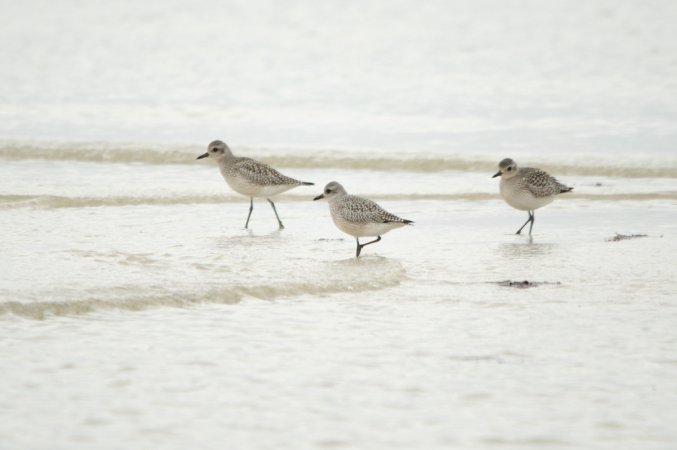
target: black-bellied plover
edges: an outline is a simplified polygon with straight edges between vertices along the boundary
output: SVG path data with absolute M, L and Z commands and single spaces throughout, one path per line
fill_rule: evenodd
M 336 226 L 345 233 L 355 237 L 357 242 L 356 257 L 359 257 L 363 247 L 380 241 L 382 235 L 393 229 L 413 224 L 413 222 L 396 216 L 386 211 L 373 201 L 353 195 L 348 195 L 342 185 L 334 181 L 326 185 L 323 193 L 313 199 L 316 200 L 327 199 L 329 203 L 331 216 Z M 363 244 L 359 243 L 359 237 L 374 237 L 378 237 L 374 240 Z
M 530 236 L 535 218 L 535 210 L 544 206 L 553 201 L 556 195 L 571 191 L 573 187 L 568 187 L 538 168 L 519 167 L 511 158 L 501 160 L 498 166 L 499 170 L 493 177 L 501 176 L 500 187 L 500 193 L 505 202 L 516 209 L 528 212 L 529 218 L 515 234 L 520 234 L 523 228 L 530 222 L 529 234 Z
M 208 157 L 214 159 L 228 185 L 235 191 L 250 198 L 250 206 L 245 228 L 247 228 L 253 209 L 253 197 L 265 197 L 272 207 L 278 221 L 280 230 L 284 228 L 273 202 L 269 197 L 273 196 L 302 185 L 314 185 L 314 183 L 300 181 L 283 175 L 268 165 L 250 158 L 234 156 L 228 146 L 220 140 L 215 140 L 209 144 L 207 152 L 196 158 L 200 159 Z

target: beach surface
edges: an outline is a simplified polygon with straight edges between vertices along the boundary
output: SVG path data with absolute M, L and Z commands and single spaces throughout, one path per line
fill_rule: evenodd
M 199 2 L 189 7 L 181 2 L 60 3 L 59 11 L 35 0 L 8 4 L 0 26 L 0 54 L 11 63 L 0 68 L 0 449 L 230 448 L 235 449 L 674 449 L 677 443 L 677 157 L 676 10 L 673 2 L 578 3 L 430 2 L 336 2 Z M 213 139 L 226 140 L 236 154 L 268 162 L 288 176 L 313 182 L 274 199 L 285 229 L 280 231 L 268 202 L 256 199 L 249 230 L 244 229 L 249 201 L 230 190 L 211 160 L 195 160 Z M 355 241 L 335 228 L 326 202 L 312 201 L 329 181 L 339 181 L 349 193 L 369 198 L 416 225 L 390 232 L 355 259 Z M 497 162 L 506 157 L 545 170 L 573 189 L 537 212 L 532 237 L 513 234 L 528 217 L 504 203 L 498 195 Z

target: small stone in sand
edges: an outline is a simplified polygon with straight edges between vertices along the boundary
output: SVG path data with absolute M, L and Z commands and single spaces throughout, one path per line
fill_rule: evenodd
M 625 235 L 617 233 L 615 233 L 617 234 L 613 237 L 607 239 L 608 242 L 615 242 L 625 240 L 640 238 L 646 237 L 649 235 L 643 234 L 637 234 Z
M 499 286 L 508 287 L 518 288 L 523 289 L 540 286 L 546 284 L 562 284 L 559 282 L 535 282 L 526 280 L 522 281 L 518 281 L 504 280 L 506 281 L 501 281 L 497 283 Z

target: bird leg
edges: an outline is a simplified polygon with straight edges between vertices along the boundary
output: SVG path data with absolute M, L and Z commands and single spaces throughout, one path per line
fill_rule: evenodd
M 245 228 L 246 229 L 248 228 L 248 224 L 253 210 L 253 197 L 250 197 L 250 206 L 248 216 L 246 221 Z
M 273 202 L 268 198 L 267 199 L 267 200 L 271 205 L 275 214 L 279 225 L 279 229 L 284 229 L 284 226 L 280 219 L 275 206 Z
M 528 211 L 528 214 L 529 216 L 526 222 L 520 228 L 515 234 L 519 235 L 524 227 L 529 223 L 531 223 L 529 234 L 531 234 L 531 229 L 533 226 L 534 215 L 532 211 Z
M 365 246 L 378 242 L 381 240 L 381 236 L 378 236 L 375 240 L 368 242 L 364 244 L 360 244 L 359 239 L 360 238 L 356 238 L 357 244 L 356 257 L 359 257 L 361 252 L 361 249 Z

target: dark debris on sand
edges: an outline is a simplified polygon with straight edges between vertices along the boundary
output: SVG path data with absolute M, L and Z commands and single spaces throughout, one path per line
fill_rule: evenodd
M 647 237 L 649 235 L 643 234 L 637 234 L 625 235 L 617 233 L 615 233 L 617 234 L 613 237 L 607 239 L 608 242 L 615 242 L 632 239 L 641 238 Z
M 504 281 L 497 282 L 498 285 L 504 287 L 509 287 L 523 289 L 534 287 L 537 287 L 543 285 L 560 285 L 560 282 L 537 282 L 525 280 L 523 281 L 516 281 L 506 280 Z

